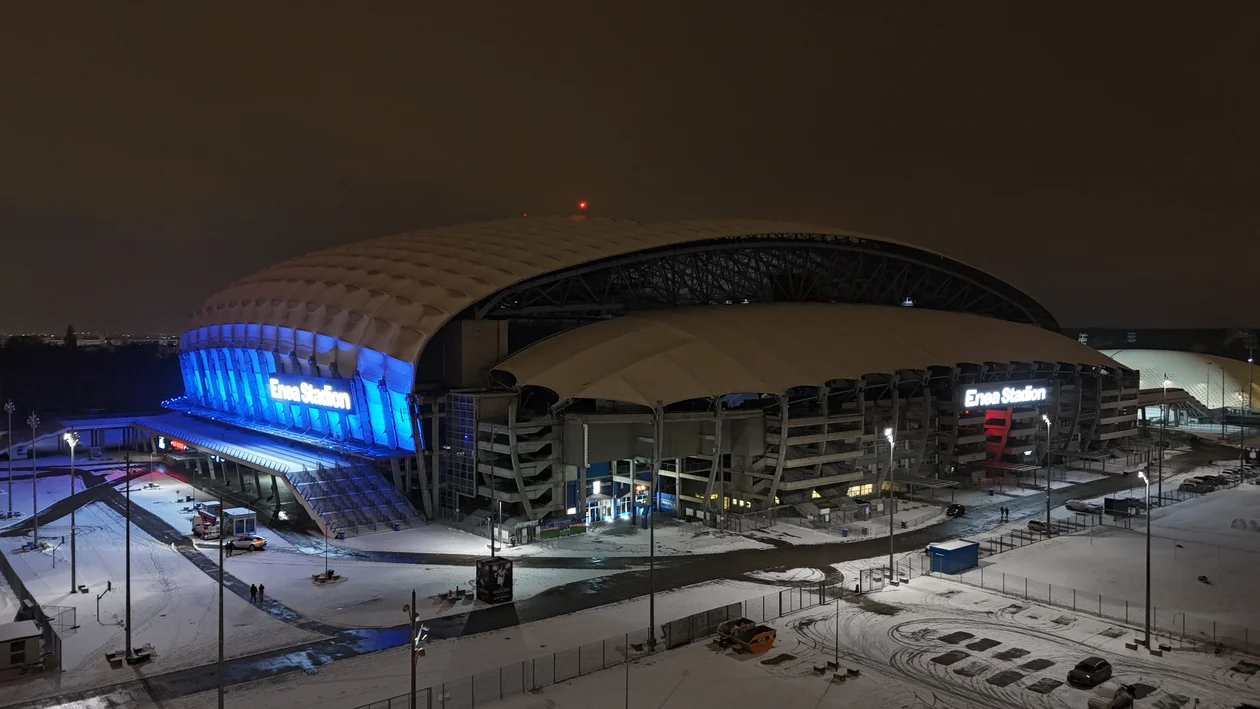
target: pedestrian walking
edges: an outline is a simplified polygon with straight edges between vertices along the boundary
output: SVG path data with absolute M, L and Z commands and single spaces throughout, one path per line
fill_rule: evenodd
M 262 601 L 265 591 L 265 587 L 263 584 L 259 584 L 258 589 L 258 595 L 259 601 Z
M 256 601 L 259 589 L 255 584 L 251 584 L 250 589 L 251 603 L 257 602 Z

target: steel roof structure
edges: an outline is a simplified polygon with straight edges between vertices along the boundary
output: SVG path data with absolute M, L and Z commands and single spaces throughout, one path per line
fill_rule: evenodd
M 1057 330 L 1053 316 L 1030 297 L 989 274 L 939 254 L 888 239 L 817 226 L 749 220 L 695 221 L 654 224 L 602 218 L 551 217 L 511 219 L 417 231 L 342 245 L 290 259 L 239 280 L 206 300 L 195 313 L 181 343 L 184 350 L 231 347 L 272 350 L 298 330 L 317 334 L 413 363 L 442 325 L 455 318 L 562 317 L 588 319 L 655 308 L 734 302 L 851 302 L 892 305 L 909 300 L 922 307 L 970 312 Z M 292 346 L 297 356 L 309 356 L 300 343 Z

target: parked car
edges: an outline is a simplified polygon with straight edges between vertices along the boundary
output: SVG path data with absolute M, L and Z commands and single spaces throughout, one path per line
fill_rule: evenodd
M 1200 476 L 1196 477 L 1189 477 L 1183 480 L 1183 484 L 1189 484 L 1208 487 L 1215 487 L 1214 483 L 1209 480 L 1207 476 Z
M 1065 503 L 1065 508 L 1072 511 L 1088 514 L 1099 514 L 1103 509 L 1101 505 L 1078 500 L 1070 500 Z
M 1076 686 L 1092 688 L 1112 678 L 1112 667 L 1106 659 L 1095 657 L 1089 657 L 1079 662 L 1067 675 L 1068 683 Z
M 240 535 L 225 543 L 234 549 L 252 551 L 265 549 L 267 539 L 257 535 Z
M 1181 483 L 1178 488 L 1179 491 L 1200 494 L 1205 494 L 1214 490 L 1214 488 L 1205 484 L 1186 481 Z M 1260 480 L 1253 481 L 1253 484 L 1260 484 Z
M 1048 534 L 1052 535 L 1057 533 L 1057 529 L 1047 526 L 1044 520 L 1040 519 L 1032 519 L 1028 521 L 1027 527 L 1031 531 L 1040 534 Z
M 948 517 L 960 517 L 965 515 L 966 509 L 964 505 L 955 503 L 948 506 L 945 513 Z

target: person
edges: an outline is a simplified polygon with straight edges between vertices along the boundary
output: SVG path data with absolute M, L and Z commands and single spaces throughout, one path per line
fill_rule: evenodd
M 258 584 L 258 597 L 260 601 L 262 600 L 265 592 L 265 586 L 262 584 Z
M 258 587 L 252 583 L 250 587 L 251 603 L 257 602 L 256 601 L 258 593 Z

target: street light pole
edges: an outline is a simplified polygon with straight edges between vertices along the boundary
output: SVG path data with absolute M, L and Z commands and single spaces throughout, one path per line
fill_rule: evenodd
M 887 482 L 888 486 L 889 542 L 889 565 L 890 583 L 898 583 L 894 564 L 895 542 L 894 517 L 894 508 L 895 500 L 893 492 L 894 472 L 895 430 L 892 426 L 885 429 L 884 434 L 890 445 L 889 469 Z
M 1171 382 L 1165 374 L 1161 396 L 1161 423 L 1160 428 L 1157 473 L 1158 478 L 1157 491 L 1158 501 L 1162 504 L 1163 499 L 1162 492 L 1162 484 L 1163 480 L 1162 467 L 1164 452 L 1167 418 L 1166 395 L 1167 389 Z
M 33 539 L 32 548 L 39 549 L 39 534 L 37 488 L 36 434 L 36 430 L 40 423 L 38 416 L 33 411 L 27 419 L 27 423 L 30 427 L 32 432 L 32 439 L 30 453 L 30 457 L 32 461 L 32 494 L 33 506 L 32 510 L 33 530 Z
M 1151 647 L 1151 532 L 1152 521 L 1150 502 L 1150 483 L 1149 479 L 1144 471 L 1139 471 L 1138 474 L 1145 484 L 1146 494 L 1146 512 L 1147 516 L 1146 537 L 1145 612 L 1145 644 L 1149 651 Z
M 217 692 L 217 703 L 218 709 L 224 709 L 225 699 L 224 646 L 224 635 L 225 629 L 224 610 L 224 503 L 221 490 L 220 490 L 217 513 L 219 529 L 218 534 L 219 559 L 218 570 L 218 643 L 217 676 L 218 683 Z
M 5 403 L 4 409 L 8 416 L 8 475 L 7 479 L 8 495 L 8 519 L 13 517 L 12 473 L 13 471 L 13 452 L 12 417 L 16 408 L 11 400 Z
M 76 530 L 75 510 L 77 506 L 72 503 L 71 512 L 71 533 L 70 537 L 71 555 L 71 594 L 77 593 Z M 64 434 L 64 439 L 70 448 L 70 497 L 75 496 L 75 448 L 80 440 L 77 432 L 73 430 Z
M 1248 365 L 1247 410 L 1240 422 L 1241 439 L 1240 442 L 1240 451 L 1242 462 L 1247 462 L 1246 439 L 1246 432 L 1247 424 L 1251 417 L 1252 413 L 1253 395 L 1252 397 L 1253 380 L 1254 336 L 1251 336 L 1248 341 L 1248 351 L 1249 355 L 1247 361 Z
M 1046 433 L 1047 449 L 1046 458 L 1047 462 L 1046 471 L 1046 535 L 1050 534 L 1051 526 L 1051 481 L 1050 458 L 1051 436 L 1051 421 L 1047 415 L 1043 413 L 1042 418 L 1046 425 Z

